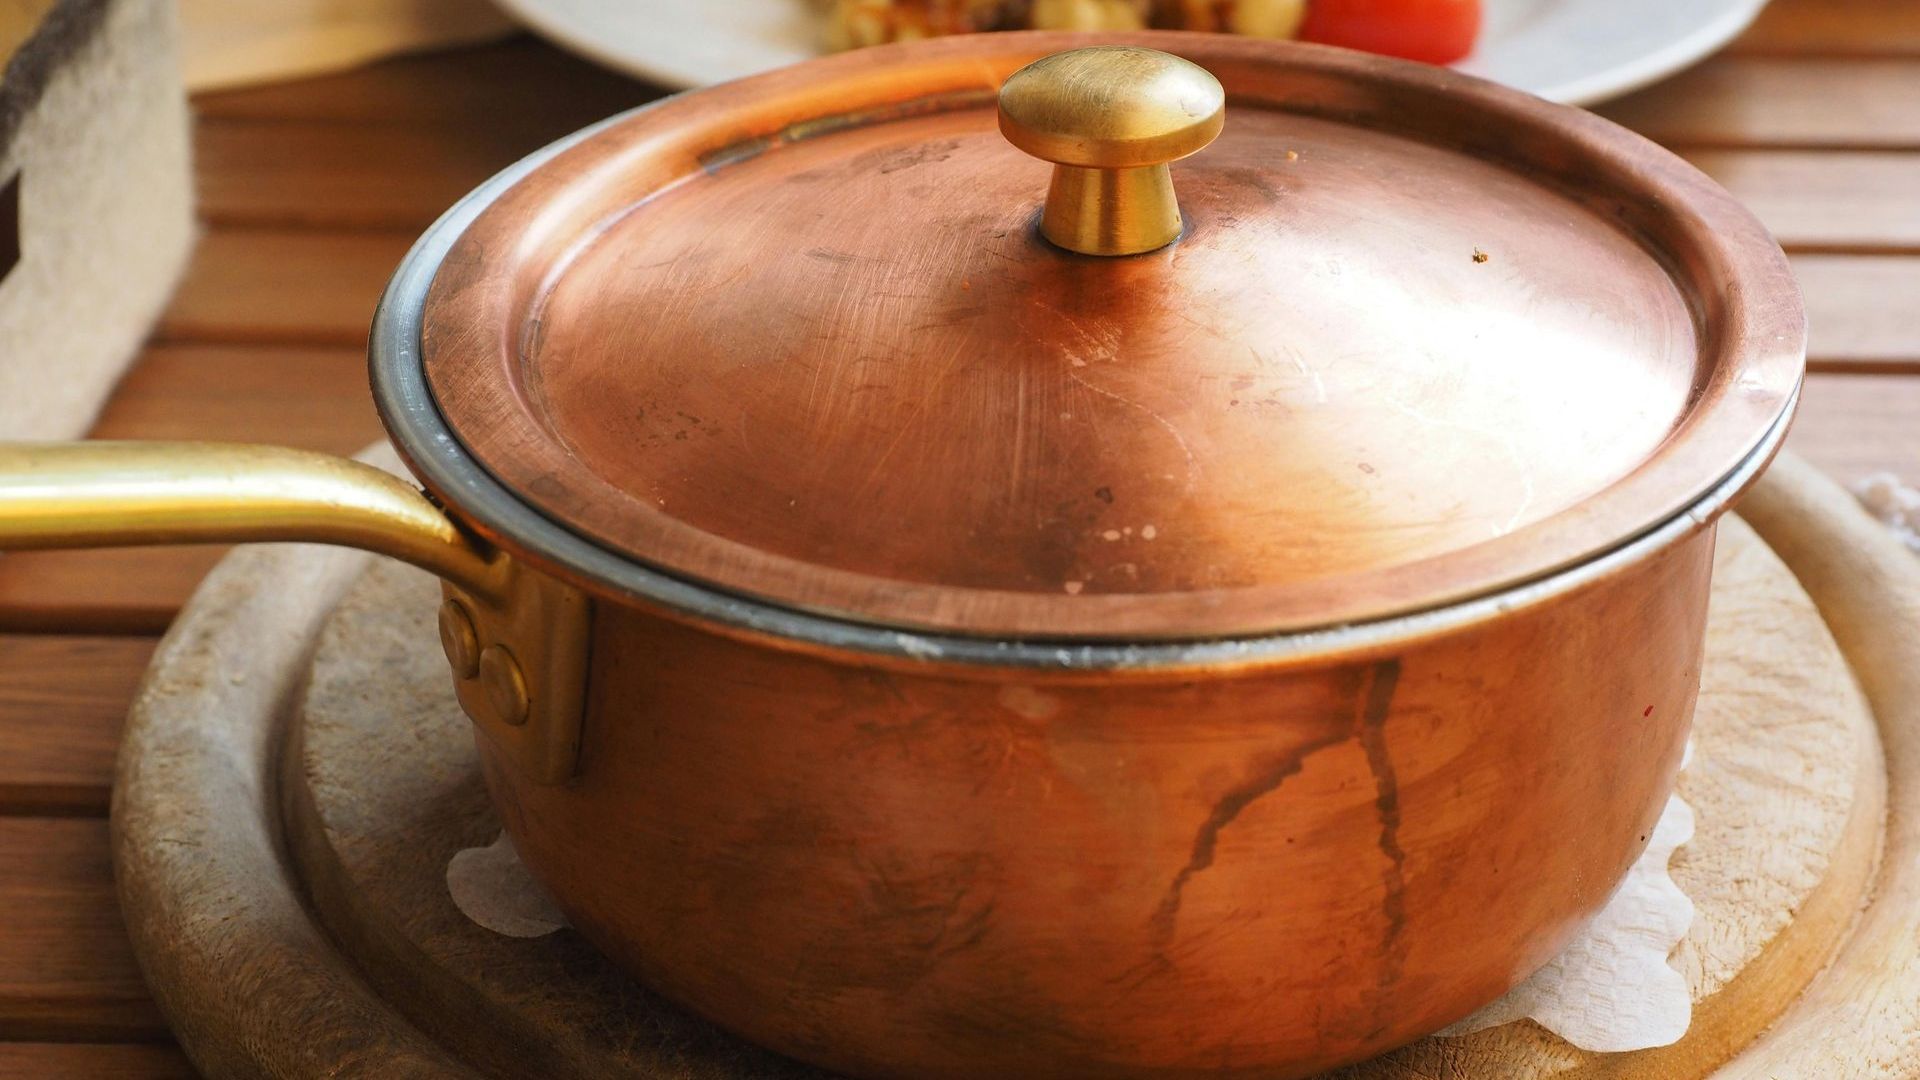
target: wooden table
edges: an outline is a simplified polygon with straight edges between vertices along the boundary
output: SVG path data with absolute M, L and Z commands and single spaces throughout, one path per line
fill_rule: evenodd
M 168 314 L 95 428 L 100 437 L 260 440 L 349 453 L 381 434 L 365 384 L 363 342 L 379 288 L 412 239 L 447 205 L 493 171 L 556 136 L 658 93 L 527 40 L 386 64 L 351 74 L 198 99 L 198 175 L 205 238 Z M 1920 482 L 1920 4 L 1910 0 L 1779 0 L 1725 56 L 1602 111 L 1683 153 L 1752 205 L 1789 250 L 1805 286 L 1813 324 L 1811 384 L 1790 446 L 1846 481 L 1883 468 Z M 141 983 L 115 907 L 107 842 L 110 775 L 119 729 L 154 642 L 220 550 L 13 554 L 0 560 L 0 1009 L 0 1076 L 192 1076 Z

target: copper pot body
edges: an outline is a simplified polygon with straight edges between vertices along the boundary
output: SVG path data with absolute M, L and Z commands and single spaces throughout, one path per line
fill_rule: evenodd
M 1643 847 L 1672 790 L 1697 696 L 1714 533 L 1706 527 L 1633 564 L 1523 609 L 1418 641 L 1295 664 L 1162 676 L 949 668 L 797 650 L 702 630 L 630 606 L 598 605 L 579 775 L 563 786 L 535 784 L 481 737 L 491 791 L 519 851 L 584 935 L 654 987 L 727 1028 L 800 1059 L 867 1077 L 1300 1076 L 1378 1053 L 1437 1029 L 1492 1001 L 1552 957 L 1603 904 Z

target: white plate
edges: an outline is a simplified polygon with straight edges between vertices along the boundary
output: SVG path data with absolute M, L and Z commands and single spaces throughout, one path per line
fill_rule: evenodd
M 1733 38 L 1751 22 L 1767 0 L 1486 0 L 1486 23 L 1477 52 L 1455 66 L 1462 70 L 1568 104 L 1591 104 L 1635 89 L 1697 61 Z M 497 0 L 502 6 L 557 43 L 641 78 L 677 89 L 735 79 L 818 55 L 821 18 L 816 0 Z

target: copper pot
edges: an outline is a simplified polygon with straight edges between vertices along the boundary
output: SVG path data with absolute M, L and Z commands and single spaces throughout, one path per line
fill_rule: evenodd
M 434 225 L 397 272 L 373 329 L 373 384 L 393 438 L 433 498 L 345 462 L 256 448 L 86 446 L 8 449 L 0 463 L 0 532 L 11 547 L 216 539 L 309 539 L 358 544 L 417 562 L 447 579 L 440 630 L 499 810 L 521 853 L 583 932 L 653 987 L 733 1030 L 798 1058 L 865 1076 L 1293 1076 L 1372 1055 L 1463 1017 L 1537 969 L 1602 905 L 1642 848 L 1670 792 L 1698 687 L 1715 520 L 1780 445 L 1804 367 L 1803 313 L 1783 255 L 1752 217 L 1687 164 L 1605 121 L 1447 72 L 1343 52 L 1218 36 L 1136 35 L 1111 48 L 1032 62 L 1085 39 L 1010 33 L 854 53 L 682 96 L 583 131 L 494 178 Z

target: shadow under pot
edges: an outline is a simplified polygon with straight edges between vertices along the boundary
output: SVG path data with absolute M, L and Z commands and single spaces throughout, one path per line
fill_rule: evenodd
M 1698 688 L 1715 521 L 1767 464 L 1784 435 L 1804 369 L 1804 316 L 1784 256 L 1748 212 L 1686 163 L 1606 121 L 1449 72 L 1345 52 L 1217 35 L 1059 36 L 1008 33 L 860 51 L 669 99 L 577 133 L 492 179 L 433 226 L 397 271 L 373 328 L 374 392 L 394 441 L 427 491 L 351 463 L 275 448 L 99 443 L 0 450 L 0 548 L 294 539 L 359 545 L 422 565 L 446 580 L 440 634 L 502 818 L 524 858 L 583 934 L 662 993 L 744 1036 L 805 1061 L 865 1077 L 1296 1076 L 1375 1054 L 1464 1017 L 1533 972 L 1598 911 L 1641 850 L 1672 788 Z

